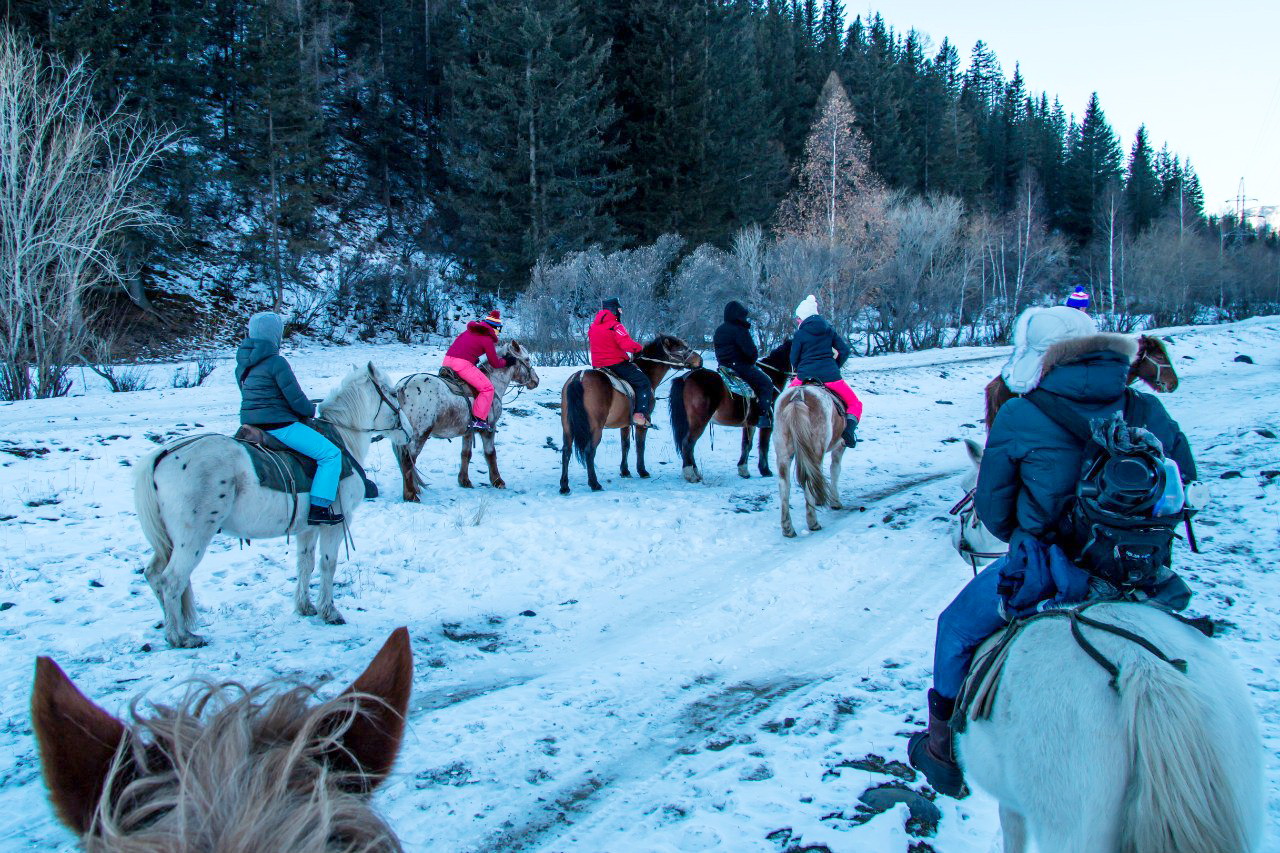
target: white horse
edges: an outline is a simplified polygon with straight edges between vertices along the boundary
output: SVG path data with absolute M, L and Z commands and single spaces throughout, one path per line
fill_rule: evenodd
M 415 465 L 428 438 L 452 439 L 462 437 L 461 461 L 458 479 L 460 487 L 471 488 L 469 468 L 475 434 L 470 428 L 472 398 L 455 393 L 437 374 L 419 373 L 402 378 L 394 388 L 409 430 L 407 442 L 395 438 L 395 454 L 402 473 L 404 501 L 417 502 L 424 480 Z M 529 353 L 516 341 L 510 341 L 499 355 L 507 364 L 504 368 L 480 367 L 494 385 L 495 397 L 487 420 L 495 429 L 503 410 L 503 395 L 512 383 L 531 390 L 537 387 L 540 380 L 532 365 Z M 494 431 L 482 433 L 482 443 L 491 485 L 500 490 L 506 486 L 498 470 Z
M 974 498 L 979 470 L 985 449 L 976 441 L 966 438 L 964 443 L 972 468 L 961 483 L 966 495 L 950 510 L 955 519 L 952 529 L 952 544 L 963 558 L 970 564 L 976 574 L 977 570 L 1007 553 L 1009 546 L 988 530 L 977 515 Z
M 1066 617 L 1033 620 L 1010 645 L 990 718 L 971 720 L 957 738 L 957 754 L 969 782 L 998 799 L 1006 853 L 1022 853 L 1032 841 L 1042 853 L 1246 853 L 1259 849 L 1263 818 L 1262 746 L 1250 697 L 1236 668 L 1215 642 L 1160 609 L 1142 604 L 1106 603 L 1086 610 L 1089 619 L 1118 626 L 1147 640 L 1172 661 L 1185 661 L 1185 672 L 1134 642 L 1092 627 L 1080 626 L 1086 640 L 1119 671 L 1115 679 L 1076 642 Z
M 778 473 L 782 533 L 788 538 L 796 536 L 790 514 L 790 486 L 792 462 L 794 457 L 797 482 L 805 495 L 807 528 L 811 531 L 822 530 L 816 515 L 816 507 L 825 505 L 837 510 L 842 508 L 839 496 L 839 479 L 842 458 L 846 446 L 841 436 L 846 422 L 843 406 L 832 393 L 823 388 L 809 385 L 788 387 L 776 400 L 772 442 Z M 822 461 L 828 452 L 831 456 L 829 481 L 823 474 Z
M 345 525 L 321 526 L 307 525 L 308 492 L 293 496 L 261 487 L 246 446 L 228 436 L 208 435 L 177 441 L 148 455 L 136 465 L 135 504 L 144 533 L 155 552 L 144 574 L 163 607 L 166 640 L 174 647 L 194 648 L 204 645 L 206 640 L 190 631 L 197 617 L 190 579 L 215 533 L 223 532 L 240 539 L 274 538 L 291 534 L 298 538 L 295 608 L 303 616 L 319 614 L 329 624 L 342 624 L 345 620 L 333 604 L 332 585 L 338 550 L 353 514 L 365 495 L 362 479 L 354 472 L 341 480 L 335 505 L 346 515 Z M 385 375 L 370 362 L 365 369 L 355 369 L 319 405 L 319 418 L 335 426 L 353 458 L 362 465 L 374 434 L 407 430 Z M 311 602 L 309 586 L 318 543 L 320 551 L 320 584 L 319 611 Z

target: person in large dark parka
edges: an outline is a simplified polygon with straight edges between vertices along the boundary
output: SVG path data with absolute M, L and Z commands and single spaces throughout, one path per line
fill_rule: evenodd
M 758 365 L 758 348 L 752 337 L 748 309 L 739 301 L 731 301 L 724 308 L 724 321 L 715 331 L 713 341 L 718 365 L 727 368 L 747 382 L 755 393 L 760 413 L 756 426 L 763 429 L 772 427 L 773 404 L 777 391 L 769 378 Z
M 1071 562 L 1055 543 L 1059 525 L 1076 493 L 1087 448 L 1083 442 L 1029 399 L 1013 398 L 1000 409 L 989 434 L 978 477 L 975 499 L 978 516 L 991 532 L 1011 545 L 1009 554 L 980 572 L 942 613 L 938 620 L 932 689 L 928 693 L 929 729 L 911 737 L 909 758 L 938 792 L 957 797 L 963 790 L 963 778 L 952 751 L 951 719 L 956 699 L 977 647 L 1014 617 L 1023 616 L 1051 606 L 1072 604 L 1089 598 L 1115 597 L 1117 592 Z M 1127 424 L 1146 429 L 1161 443 L 1165 457 L 1176 462 L 1183 484 L 1196 479 L 1196 467 L 1185 435 L 1154 396 L 1127 389 L 1128 370 L 1137 346 L 1130 336 L 1098 333 L 1093 319 L 1075 308 L 1031 308 L 1020 317 L 1014 331 L 1014 351 L 1001 373 L 1010 389 L 1021 396 L 1039 389 L 1089 422 L 1110 417 L 1123 410 Z M 1150 598 L 1177 610 L 1186 606 L 1191 590 L 1166 564 L 1146 588 L 1128 591 L 1129 597 Z

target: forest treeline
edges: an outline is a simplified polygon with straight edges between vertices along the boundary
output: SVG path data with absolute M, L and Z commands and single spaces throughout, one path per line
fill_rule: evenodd
M 530 308 L 572 315 L 587 310 L 585 292 L 640 285 L 599 275 L 634 275 L 627 258 L 656 263 L 640 299 L 700 317 L 725 292 L 750 292 L 762 300 L 819 289 L 869 351 L 1001 337 L 1012 311 L 1081 280 L 1116 323 L 1244 316 L 1280 303 L 1280 259 L 1275 238 L 1228 218 L 1208 217 L 1193 164 L 1140 131 L 1122 146 L 1096 95 L 1085 105 L 1067 105 L 1033 88 L 980 41 L 969 50 L 894 30 L 878 15 L 848 20 L 840 0 L 38 0 L 15 0 L 5 5 L 5 22 L 52 56 L 85 60 L 100 110 L 119 106 L 183 138 L 146 170 L 142 183 L 174 226 L 133 235 L 120 248 L 137 301 L 179 279 L 197 279 L 220 298 L 235 299 L 238 289 L 291 308 L 296 324 L 318 328 L 352 316 L 363 333 L 390 326 L 406 337 L 439 324 L 442 286 L 510 301 L 523 291 L 553 298 Z M 845 147 L 824 164 L 815 135 Z

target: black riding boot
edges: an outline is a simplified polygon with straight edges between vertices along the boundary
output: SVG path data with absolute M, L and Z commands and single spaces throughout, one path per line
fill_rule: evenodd
M 955 760 L 951 719 L 954 708 L 954 700 L 943 697 L 931 688 L 928 694 L 929 726 L 927 731 L 917 733 L 910 738 L 908 749 L 910 764 L 924 774 L 929 783 L 938 793 L 958 799 L 967 794 L 961 769 Z
M 859 423 L 858 418 L 851 416 L 846 416 L 846 426 L 841 437 L 848 448 L 852 449 L 856 444 L 856 430 Z
M 772 429 L 773 425 L 772 412 L 771 408 L 761 408 L 758 417 L 756 425 L 757 429 Z
M 336 513 L 329 507 L 322 507 L 312 504 L 310 507 L 308 515 L 308 524 L 313 525 L 334 525 L 343 523 L 345 518 L 342 514 Z

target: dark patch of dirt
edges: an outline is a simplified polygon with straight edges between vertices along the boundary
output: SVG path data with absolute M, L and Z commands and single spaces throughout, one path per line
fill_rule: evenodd
M 23 459 L 29 459 L 37 457 L 43 457 L 49 453 L 50 449 L 46 447 L 23 447 L 15 445 L 10 442 L 4 442 L 5 446 L 0 446 L 0 451 Z

